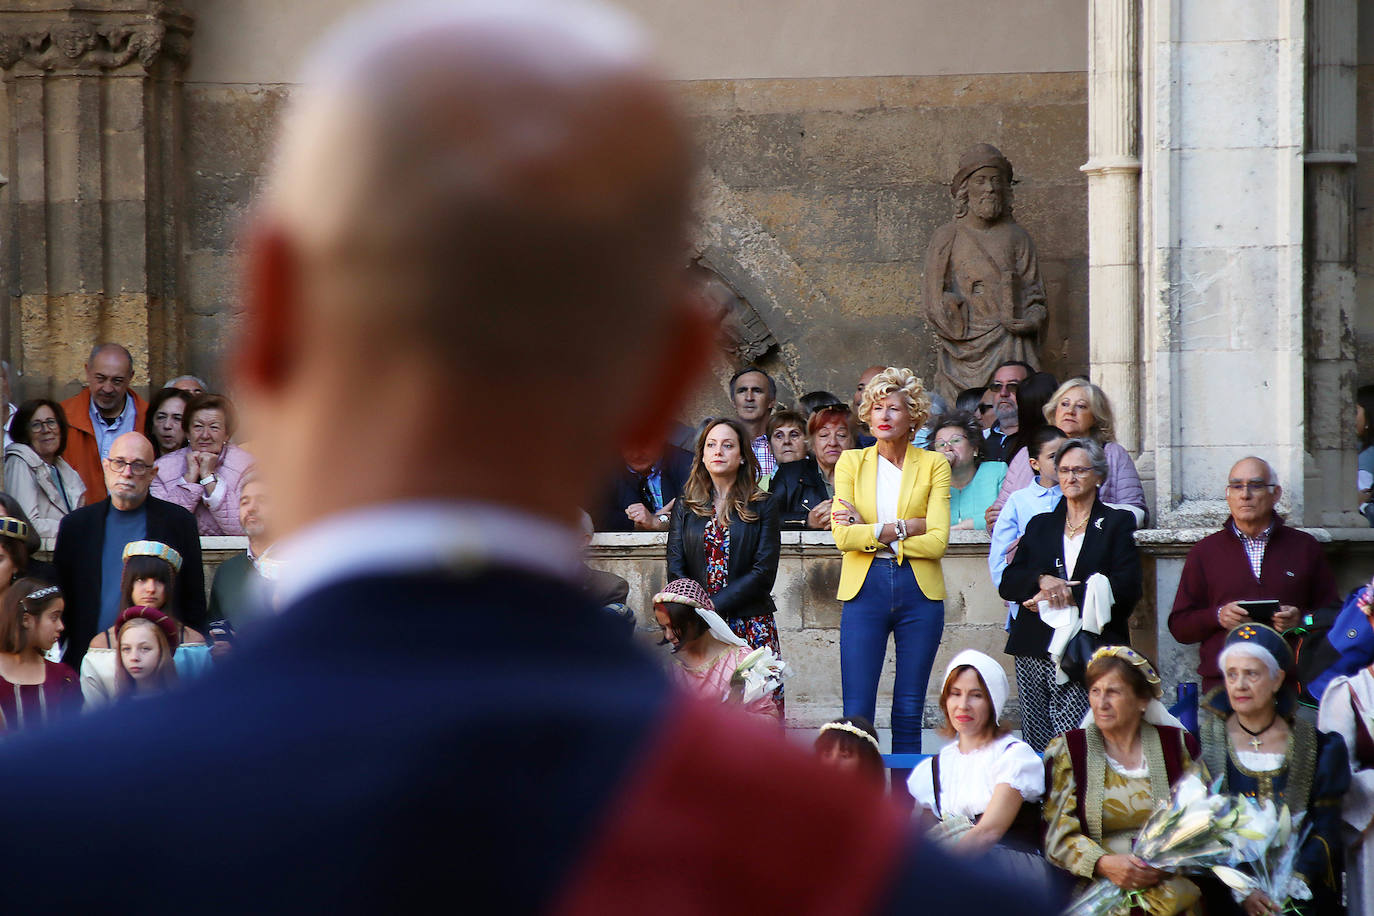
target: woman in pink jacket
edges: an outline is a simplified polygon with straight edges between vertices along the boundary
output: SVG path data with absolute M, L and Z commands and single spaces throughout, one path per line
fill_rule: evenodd
M 183 425 L 188 437 L 187 445 L 163 456 L 156 461 L 156 476 L 151 487 L 152 496 L 184 507 L 196 517 L 199 533 L 203 536 L 240 536 L 244 534 L 238 519 L 238 504 L 244 476 L 254 463 L 250 454 L 241 448 L 230 443 L 236 424 L 236 417 L 232 402 L 219 394 L 202 394 L 193 398 L 183 416 Z

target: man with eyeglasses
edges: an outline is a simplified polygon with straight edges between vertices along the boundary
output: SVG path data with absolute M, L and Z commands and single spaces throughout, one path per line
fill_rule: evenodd
M 1199 667 L 1203 693 L 1223 683 L 1217 659 L 1229 630 L 1252 618 L 1239 602 L 1276 599 L 1280 606 L 1272 625 L 1281 632 L 1295 625 L 1304 613 L 1339 602 L 1335 581 L 1322 547 L 1311 535 L 1286 525 L 1274 509 L 1283 492 L 1269 463 L 1257 457 L 1247 457 L 1236 463 L 1227 478 L 1226 497 L 1231 515 L 1221 529 L 1198 542 L 1188 553 L 1168 623 L 1171 634 L 1182 643 L 1201 644 Z
M 130 432 L 115 438 L 103 463 L 102 489 L 109 493 L 102 501 L 80 508 L 64 517 L 60 524 L 53 556 L 66 603 L 63 661 L 77 670 L 93 636 L 112 625 L 119 612 L 124 546 L 132 541 L 153 540 L 167 544 L 180 553 L 184 561 L 174 580 L 175 615 L 186 625 L 203 631 L 207 620 L 204 580 L 199 537 L 195 518 L 180 506 L 149 496 L 154 461 L 152 443 L 140 433 Z
M 1017 394 L 1020 386 L 1034 370 L 1027 363 L 1020 361 L 1005 361 L 997 367 L 988 385 L 987 392 L 991 395 L 995 421 L 991 428 L 985 429 L 983 455 L 986 460 L 1009 462 L 1013 456 L 1006 454 L 1008 440 L 1019 430 L 1019 422 Z
M 102 464 L 115 440 L 121 435 L 144 428 L 147 404 L 132 388 L 133 358 L 125 347 L 114 343 L 100 343 L 93 348 L 85 365 L 87 387 L 61 403 L 69 424 L 68 442 L 62 456 L 80 475 L 86 486 L 86 505 L 96 504 L 107 495 Z

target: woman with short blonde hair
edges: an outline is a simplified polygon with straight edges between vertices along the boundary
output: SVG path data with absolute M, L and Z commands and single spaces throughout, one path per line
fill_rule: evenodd
M 1146 516 L 1144 493 L 1136 467 L 1128 452 L 1114 440 L 1114 415 L 1110 401 L 1104 391 L 1084 377 L 1074 377 L 1060 385 L 1043 409 L 1048 423 L 1060 429 L 1069 438 L 1089 437 L 1102 446 L 1109 467 L 1100 491 L 1102 501 L 1111 506 L 1130 510 L 1136 517 L 1138 527 L 1144 527 Z M 1012 459 L 998 496 L 988 511 L 988 523 L 990 528 L 1010 494 L 1028 485 L 1036 475 L 1030 466 L 1028 449 L 1020 448 Z
M 925 691 L 944 626 L 944 584 L 940 564 L 948 542 L 950 503 L 950 467 L 943 455 L 916 447 L 911 441 L 929 416 L 930 401 L 919 378 L 906 368 L 888 367 L 866 385 L 858 418 L 867 422 L 876 444 L 865 449 L 844 451 L 836 464 L 832 531 L 843 556 L 838 597 L 843 603 L 840 640 L 843 713 L 874 720 L 879 679 L 890 634 L 896 645 L 896 671 L 891 718 L 893 754 L 919 753 Z M 893 794 L 909 803 L 905 770 L 893 770 Z

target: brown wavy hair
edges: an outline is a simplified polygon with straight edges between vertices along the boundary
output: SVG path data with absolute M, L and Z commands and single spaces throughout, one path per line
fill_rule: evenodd
M 733 516 L 744 522 L 753 522 L 759 516 L 749 508 L 751 503 L 766 499 L 767 495 L 758 488 L 759 465 L 747 433 L 741 423 L 732 417 L 709 419 L 701 430 L 695 447 L 692 466 L 681 496 L 686 507 L 699 516 L 709 518 L 717 514 L 714 486 L 702 459 L 707 438 L 712 430 L 721 425 L 729 426 L 737 436 L 741 452 L 741 463 L 728 493 L 722 515 L 727 519 Z

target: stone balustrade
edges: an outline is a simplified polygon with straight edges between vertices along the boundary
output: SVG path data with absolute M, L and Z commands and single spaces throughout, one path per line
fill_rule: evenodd
M 788 725 L 794 728 L 811 728 L 841 714 L 839 662 L 840 603 L 836 599 L 841 559 L 829 532 L 821 531 L 783 532 L 779 572 L 774 591 L 783 655 L 793 669 L 787 685 Z M 990 582 L 987 566 L 989 538 L 984 531 L 954 530 L 943 564 L 947 590 L 945 632 L 927 695 L 926 722 L 938 722 L 939 674 L 955 652 L 964 648 L 977 648 L 1004 662 L 1013 685 L 1007 718 L 1020 719 L 1010 658 L 1002 654 L 1006 608 Z M 1192 680 L 1197 662 L 1196 647 L 1178 645 L 1168 634 L 1165 624 L 1188 549 L 1214 528 L 1145 529 L 1136 534 L 1145 572 L 1145 595 L 1131 618 L 1132 644 L 1159 662 L 1168 698 L 1177 682 Z M 638 615 L 641 641 L 652 648 L 658 640 L 649 599 L 666 583 L 664 533 L 597 533 L 588 551 L 588 564 L 624 577 L 630 585 L 629 603 Z M 1305 529 L 1325 545 L 1342 594 L 1374 576 L 1374 529 Z M 202 537 L 202 553 L 208 587 L 219 564 L 247 547 L 242 537 Z M 880 685 L 877 724 L 887 729 L 894 661 L 890 650 Z

